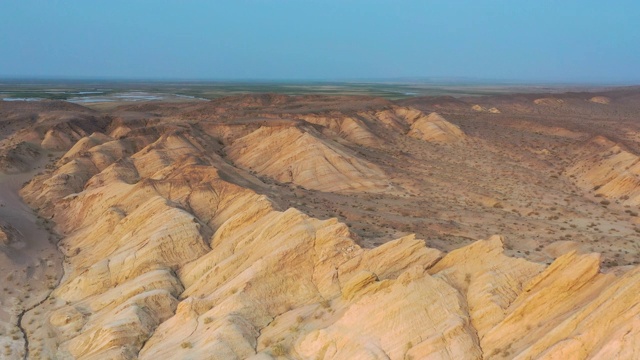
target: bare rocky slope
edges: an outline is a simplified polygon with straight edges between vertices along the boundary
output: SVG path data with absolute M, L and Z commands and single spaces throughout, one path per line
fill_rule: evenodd
M 634 166 L 637 160 L 632 139 L 592 133 L 589 128 L 518 117 L 515 112 L 537 107 L 575 106 L 570 98 L 553 101 L 487 100 L 477 106 L 500 111 L 474 111 L 474 103 L 422 102 L 423 110 L 378 99 L 258 95 L 227 98 L 207 103 L 125 105 L 107 114 L 74 108 L 70 115 L 65 103 L 46 103 L 36 112 L 65 111 L 48 119 L 50 127 L 30 132 L 28 124 L 5 134 L 4 143 L 34 148 L 34 158 L 51 161 L 47 168 L 22 187 L 20 195 L 61 237 L 57 245 L 64 258 L 63 271 L 45 294 L 18 315 L 17 331 L 0 333 L 5 358 L 110 359 L 633 359 L 640 357 L 640 282 L 635 207 L 637 202 Z M 616 93 L 604 93 L 611 102 L 591 101 L 595 94 L 585 94 L 580 106 L 616 106 Z M 6 171 L 19 171 L 23 159 L 17 156 L 7 161 Z M 34 111 L 16 108 L 0 103 L 0 114 Z M 590 236 L 599 236 L 602 255 L 595 253 Z M 7 239 L 14 237 L 10 224 L 2 224 Z M 600 213 L 596 229 L 586 219 Z M 11 247 L 8 240 L 0 243 L 0 250 Z

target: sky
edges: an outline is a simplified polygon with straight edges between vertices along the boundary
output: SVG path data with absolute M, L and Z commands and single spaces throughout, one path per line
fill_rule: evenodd
M 110 0 L 1 0 L 0 5 L 0 78 L 71 78 L 221 80 L 272 80 L 277 81 L 322 80 L 467 79 L 540 83 L 581 83 L 640 84 L 640 0 L 527 1 L 335 0 L 220 0 L 216 1 Z

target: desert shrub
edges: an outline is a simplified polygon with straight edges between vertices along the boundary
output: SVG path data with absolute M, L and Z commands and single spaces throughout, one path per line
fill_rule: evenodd
M 281 343 L 277 343 L 279 344 L 274 345 L 272 349 L 272 351 L 273 355 L 278 356 L 283 356 L 287 354 L 287 348 Z

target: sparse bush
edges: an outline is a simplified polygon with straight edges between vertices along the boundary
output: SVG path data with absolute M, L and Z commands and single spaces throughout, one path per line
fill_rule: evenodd
M 272 351 L 273 355 L 278 356 L 283 356 L 287 354 L 288 352 L 287 348 L 281 343 L 277 343 L 279 344 L 274 345 L 272 349 Z
M 181 346 L 183 349 L 192 348 L 192 343 L 190 342 L 183 342 L 181 345 Z

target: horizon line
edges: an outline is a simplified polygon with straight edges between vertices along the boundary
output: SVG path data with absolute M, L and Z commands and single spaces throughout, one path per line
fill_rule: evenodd
M 0 75 L 0 82 L 31 82 L 40 81 L 63 82 L 114 82 L 185 83 L 208 83 L 247 84 L 251 83 L 290 84 L 324 83 L 343 84 L 401 84 L 448 85 L 499 85 L 522 86 L 631 86 L 640 86 L 640 81 L 603 81 L 587 80 L 583 81 L 569 80 L 540 80 L 496 79 L 455 76 L 429 77 L 430 76 L 371 78 L 338 78 L 334 79 L 328 78 L 284 78 L 280 79 L 274 78 L 168 78 L 153 77 L 147 78 L 125 77 L 75 77 L 53 76 L 18 76 Z

